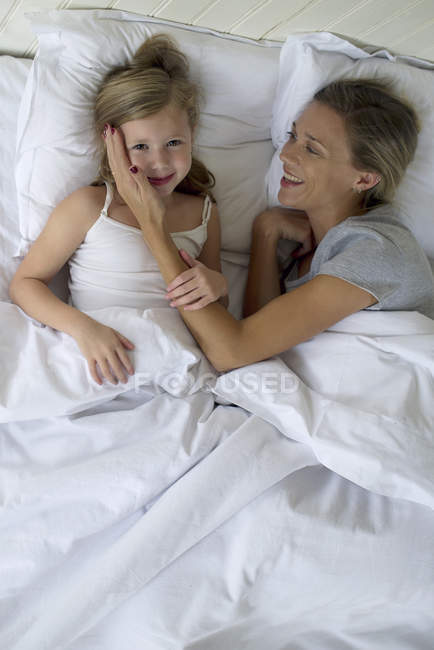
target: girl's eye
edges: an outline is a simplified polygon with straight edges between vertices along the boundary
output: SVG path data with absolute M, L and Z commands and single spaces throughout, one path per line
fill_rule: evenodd
M 179 146 L 181 143 L 182 145 L 181 140 L 177 139 L 176 139 L 169 141 L 166 145 L 170 147 Z
M 133 146 L 133 149 L 136 150 L 143 150 L 147 148 L 147 145 L 142 143 L 141 144 L 137 144 Z
M 295 140 L 297 139 L 296 135 L 293 131 L 289 131 L 287 132 L 288 140 Z

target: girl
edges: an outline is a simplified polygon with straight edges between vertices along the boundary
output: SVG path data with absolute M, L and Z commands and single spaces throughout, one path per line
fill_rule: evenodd
M 126 372 L 133 374 L 133 367 L 127 353 L 135 345 L 119 332 L 103 325 L 83 312 L 113 306 L 139 308 L 166 307 L 165 286 L 156 262 L 144 241 L 140 227 L 133 213 L 118 192 L 108 163 L 105 145 L 109 123 L 121 136 L 128 155 L 131 172 L 145 175 L 165 209 L 166 227 L 181 254 L 190 260 L 189 289 L 189 309 L 195 309 L 218 299 L 227 305 L 227 284 L 220 271 L 220 229 L 218 215 L 209 190 L 214 182 L 213 176 L 192 154 L 193 132 L 198 120 L 198 88 L 189 80 L 187 60 L 168 38 L 160 35 L 146 40 L 129 64 L 112 70 L 105 78 L 97 94 L 95 106 L 95 125 L 97 134 L 102 134 L 100 172 L 93 184 L 76 190 L 56 207 L 41 234 L 19 267 L 10 286 L 11 299 L 31 316 L 43 323 L 73 336 L 86 359 L 93 379 L 101 385 L 100 374 L 113 383 L 127 382 Z M 71 305 L 65 304 L 46 286 L 67 260 L 69 264 Z
M 258 216 L 253 226 L 251 255 L 245 302 L 245 318 L 239 322 L 215 303 L 193 313 L 185 311 L 185 267 L 166 234 L 163 204 L 147 200 L 152 190 L 146 179 L 131 174 L 119 134 L 116 130 L 109 135 L 108 152 L 119 190 L 134 212 L 168 286 L 168 298 L 181 314 L 203 351 L 218 370 L 227 370 L 268 358 L 316 335 L 351 314 L 363 309 L 414 310 L 434 319 L 434 281 L 428 260 L 412 234 L 395 216 L 390 200 L 416 150 L 418 123 L 414 110 L 395 95 L 382 82 L 362 79 L 337 81 L 319 91 L 293 125 L 281 154 L 283 166 L 279 199 L 282 205 L 294 207 L 298 212 L 280 208 L 267 211 Z M 277 261 L 277 243 L 281 237 L 301 243 L 298 258 L 280 279 Z

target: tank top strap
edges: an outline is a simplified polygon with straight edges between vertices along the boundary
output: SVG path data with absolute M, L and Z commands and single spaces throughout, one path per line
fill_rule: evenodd
M 106 193 L 106 197 L 103 209 L 102 208 L 101 214 L 103 214 L 107 216 L 108 209 L 112 201 L 113 197 L 113 192 L 111 187 L 110 184 L 105 181 L 104 181 L 106 188 L 107 192 Z
M 202 225 L 206 225 L 208 222 L 211 215 L 212 207 L 212 202 L 209 196 L 210 195 L 206 195 L 204 201 L 202 213 Z

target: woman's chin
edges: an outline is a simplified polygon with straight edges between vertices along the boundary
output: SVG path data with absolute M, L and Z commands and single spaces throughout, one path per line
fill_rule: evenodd
M 277 197 L 282 206 L 290 207 L 296 209 L 303 210 L 303 207 L 298 205 L 299 202 L 296 197 L 289 192 L 285 188 L 281 188 L 278 193 Z

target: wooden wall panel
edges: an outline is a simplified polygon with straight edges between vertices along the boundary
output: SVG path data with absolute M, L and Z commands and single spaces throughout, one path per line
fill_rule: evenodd
M 287 35 L 293 32 L 326 30 L 367 43 L 389 48 L 397 52 L 434 60 L 434 0 L 92 0 L 17 0 L 0 0 L 0 53 L 8 53 L 20 56 L 32 56 L 36 50 L 37 43 L 24 16 L 25 12 L 49 9 L 79 9 L 96 8 L 119 9 L 210 28 L 236 35 L 259 39 L 264 38 L 283 42 Z

